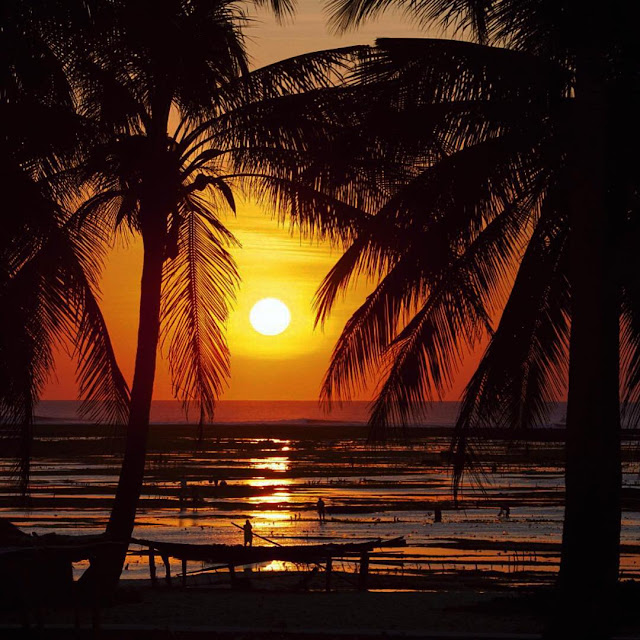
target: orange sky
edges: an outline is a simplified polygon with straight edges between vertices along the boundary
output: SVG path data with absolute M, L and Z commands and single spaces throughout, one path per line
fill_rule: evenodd
M 339 304 L 324 331 L 313 330 L 312 297 L 318 285 L 339 255 L 327 245 L 302 240 L 276 224 L 268 211 L 263 211 L 251 201 L 239 202 L 237 217 L 228 216 L 228 226 L 241 242 L 242 248 L 234 251 L 243 282 L 229 322 L 228 337 L 232 358 L 232 379 L 223 400 L 315 400 L 336 338 L 349 315 L 365 298 L 369 290 L 363 282 Z M 371 43 L 377 35 L 403 37 L 425 35 L 397 15 L 389 15 L 355 32 L 340 37 L 329 34 L 319 0 L 298 0 L 298 15 L 292 22 L 284 26 L 277 25 L 267 12 L 260 12 L 247 31 L 250 54 L 255 67 L 304 52 L 354 44 Z M 105 268 L 103 283 L 103 308 L 121 367 L 131 381 L 135 349 L 141 256 L 141 244 L 136 242 L 126 247 L 115 247 Z M 284 301 L 291 310 L 292 318 L 289 328 L 278 336 L 262 336 L 251 328 L 248 317 L 250 308 L 262 297 L 276 297 Z M 44 395 L 45 399 L 67 399 L 75 397 L 74 368 L 69 358 L 62 353 L 58 358 L 57 379 L 50 383 Z M 172 399 L 167 364 L 161 357 L 158 362 L 154 399 Z M 457 399 L 470 371 L 471 361 L 446 399 Z M 371 388 L 359 399 L 370 399 Z

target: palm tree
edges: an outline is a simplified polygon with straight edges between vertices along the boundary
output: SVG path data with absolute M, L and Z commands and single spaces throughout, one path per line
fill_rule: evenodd
M 202 417 L 210 417 L 230 370 L 224 327 L 239 275 L 228 248 L 237 242 L 222 222 L 222 215 L 235 209 L 234 190 L 245 188 L 270 205 L 281 218 L 289 214 L 293 223 L 327 237 L 346 237 L 360 211 L 339 196 L 358 193 L 349 174 L 334 176 L 331 171 L 330 145 L 338 136 L 339 121 L 328 95 L 356 50 L 350 49 L 301 56 L 249 73 L 241 32 L 244 16 L 235 0 L 173 0 L 159 4 L 144 0 L 134 3 L 105 2 L 104 15 L 98 15 L 83 69 L 79 70 L 80 112 L 100 130 L 90 158 L 74 174 L 81 191 L 89 195 L 74 214 L 74 223 L 81 231 L 87 223 L 103 230 L 105 240 L 115 233 L 140 234 L 144 247 L 137 349 L 125 453 L 115 501 L 105 534 L 119 544 L 117 553 L 96 560 L 84 580 L 98 579 L 106 594 L 113 589 L 121 572 L 143 481 L 150 410 L 158 345 L 166 346 L 175 393 L 186 405 L 195 404 Z M 285 10 L 287 3 L 272 3 L 275 10 Z
M 594 612 L 606 601 L 618 579 L 621 481 L 619 379 L 620 356 L 619 325 L 622 321 L 625 397 L 634 401 L 637 395 L 638 345 L 634 257 L 623 237 L 635 237 L 635 185 L 632 166 L 623 164 L 619 148 L 625 136 L 637 137 L 630 114 L 637 95 L 637 46 L 629 29 L 629 6 L 616 2 L 595 13 L 573 2 L 500 1 L 476 3 L 424 0 L 418 3 L 396 2 L 424 24 L 435 21 L 472 30 L 479 42 L 501 44 L 501 49 L 450 41 L 383 41 L 360 73 L 380 102 L 371 111 L 388 110 L 391 131 L 421 171 L 391 198 L 332 271 L 319 292 L 319 320 L 326 315 L 336 294 L 359 272 L 383 277 L 374 292 L 349 321 L 337 345 L 324 386 L 324 398 L 344 397 L 370 373 L 387 364 L 371 417 L 374 436 L 390 424 L 402 424 L 446 388 L 454 374 L 462 345 L 473 346 L 483 334 L 492 333 L 491 343 L 466 392 L 453 447 L 457 482 L 470 455 L 468 445 L 472 429 L 491 422 L 520 428 L 542 419 L 563 385 L 565 368 L 569 378 L 566 461 L 566 506 L 559 585 Z M 332 3 L 335 25 L 345 29 L 385 9 L 391 2 L 376 0 L 337 0 Z M 494 334 L 490 323 L 506 299 L 500 322 Z M 578 618 L 588 626 L 590 615 Z
M 72 345 L 78 362 L 77 377 L 83 402 L 81 409 L 89 418 L 121 422 L 128 412 L 128 388 L 118 368 L 97 298 L 100 256 L 98 239 L 90 227 L 81 237 L 70 226 L 64 186 L 56 180 L 62 166 L 82 156 L 82 140 L 88 137 L 87 125 L 75 114 L 73 92 L 64 66 L 73 62 L 77 37 L 72 37 L 71 23 L 81 32 L 87 16 L 78 3 L 41 2 L 36 6 L 26 2 L 14 1 L 3 4 L 2 19 L 3 47 L 0 112 L 2 123 L 1 155 L 4 210 L 2 238 L 0 242 L 0 301 L 3 311 L 0 339 L 0 419 L 14 428 L 6 431 L 15 444 L 20 493 L 26 498 L 28 490 L 34 410 L 45 385 L 52 374 L 55 348 Z

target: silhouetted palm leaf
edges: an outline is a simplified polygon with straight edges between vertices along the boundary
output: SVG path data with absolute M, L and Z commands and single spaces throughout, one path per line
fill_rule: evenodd
M 557 195 L 545 197 L 541 218 L 528 244 L 499 324 L 483 357 L 466 390 L 457 424 L 457 432 L 452 446 L 454 471 L 454 496 L 458 493 L 465 470 L 475 466 L 467 464 L 474 453 L 471 441 L 475 428 L 508 428 L 520 433 L 534 425 L 545 424 L 553 405 L 562 394 L 566 383 L 566 356 L 568 345 L 570 303 L 567 281 L 567 249 L 566 203 Z
M 31 426 L 35 407 L 53 371 L 53 355 L 55 348 L 69 344 L 75 349 L 78 362 L 78 378 L 83 412 L 90 417 L 114 423 L 123 421 L 128 411 L 128 388 L 118 368 L 105 324 L 94 293 L 99 267 L 99 248 L 88 234 L 80 238 L 65 225 L 65 216 L 55 201 L 50 198 L 46 187 L 32 180 L 20 170 L 3 173 L 20 196 L 12 203 L 19 223 L 15 229 L 8 228 L 1 252 L 3 275 L 0 297 L 5 312 L 3 316 L 2 376 L 4 384 L 0 404 L 0 420 L 13 424 L 22 431 L 19 454 L 21 489 L 26 492 L 28 480 Z
M 237 243 L 235 239 L 217 220 L 216 212 L 205 199 L 192 194 L 184 203 L 180 212 L 180 225 L 176 256 L 166 263 L 163 305 L 165 339 L 168 343 L 168 354 L 175 395 L 182 400 L 187 412 L 190 403 L 196 402 L 205 421 L 213 418 L 215 402 L 222 392 L 229 374 L 229 355 L 224 333 L 230 304 L 234 299 L 239 277 L 234 260 L 225 247 Z
M 366 59 L 360 77 L 383 84 L 383 95 L 390 118 L 413 123 L 400 135 L 391 127 L 399 155 L 418 156 L 427 166 L 400 185 L 336 265 L 321 287 L 317 300 L 318 320 L 324 320 L 337 296 L 357 275 L 383 276 L 380 285 L 348 322 L 336 347 L 323 388 L 324 400 L 347 396 L 386 362 L 390 368 L 388 382 L 381 387 L 371 422 L 375 439 L 394 423 L 405 424 L 413 411 L 420 412 L 428 400 L 442 392 L 453 375 L 457 360 L 458 334 L 469 337 L 473 344 L 505 296 L 504 281 L 514 267 L 527 238 L 547 177 L 541 159 L 555 154 L 554 147 L 538 143 L 545 129 L 544 118 L 533 111 L 525 131 L 521 111 L 515 119 L 506 93 L 499 95 L 500 81 L 487 79 L 488 63 L 470 59 L 462 74 L 459 61 L 453 69 L 463 77 L 465 86 L 441 92 L 438 62 L 450 66 L 450 51 L 466 63 L 475 47 L 445 42 L 440 56 L 436 42 L 385 42 L 383 50 Z M 440 318 L 436 325 L 413 323 L 402 334 L 403 328 L 436 290 L 449 282 L 450 287 L 439 303 L 455 307 L 456 290 L 460 287 L 462 311 L 456 322 L 455 308 L 442 311 L 440 306 L 424 307 L 425 317 Z M 409 333 L 420 325 L 429 336 L 439 327 L 448 338 L 437 348 L 435 344 L 421 356 L 434 359 L 431 374 L 426 360 L 408 358 L 410 349 L 421 350 Z M 375 68 L 381 62 L 386 64 L 387 48 L 394 62 L 388 64 L 392 78 Z M 408 80 L 396 57 L 401 53 L 415 62 L 407 65 Z M 390 364 L 402 352 L 404 376 Z M 512 90 L 516 100 L 526 102 L 523 91 Z M 403 385 L 410 397 L 401 397 Z M 471 94 L 468 104 L 463 98 L 466 92 Z M 491 99 L 491 92 L 498 95 L 496 104 Z M 413 94 L 417 81 L 422 89 Z M 475 81 L 472 68 L 481 76 Z M 452 356 L 445 356 L 447 344 Z M 480 324 L 480 333 L 471 328 Z
M 498 327 L 477 372 L 467 390 L 453 445 L 457 493 L 465 463 L 472 461 L 473 451 L 467 446 L 474 429 L 487 424 L 511 427 L 514 434 L 543 420 L 569 377 L 566 440 L 566 508 L 563 532 L 558 618 L 570 629 L 579 617 L 582 632 L 606 635 L 601 627 L 618 578 L 621 511 L 621 449 L 619 400 L 620 354 L 627 409 L 633 415 L 638 394 L 638 335 L 636 271 L 625 235 L 636 237 L 637 182 L 635 161 L 623 162 L 622 139 L 633 147 L 639 133 L 632 114 L 637 108 L 639 50 L 632 5 L 617 0 L 594 12 L 581 3 L 510 0 L 397 0 L 329 0 L 334 26 L 342 31 L 395 5 L 417 22 L 471 33 L 478 42 L 504 46 L 500 48 L 475 47 L 476 59 L 464 60 L 474 44 L 384 40 L 362 67 L 361 81 L 378 86 L 383 100 L 425 132 L 424 157 L 420 157 L 421 135 L 399 137 L 396 153 L 424 163 L 440 163 L 457 150 L 520 131 L 521 139 L 512 150 L 517 155 L 537 148 L 537 157 L 530 155 L 530 178 L 541 172 L 541 180 L 513 180 L 512 192 L 524 207 L 531 207 L 531 230 L 521 246 L 524 256 L 514 256 L 520 265 Z M 437 289 L 428 292 L 427 303 L 399 334 L 396 353 L 390 353 L 390 369 L 374 407 L 375 420 L 401 423 L 418 408 L 452 367 L 440 358 L 459 348 L 456 331 L 474 332 L 481 322 L 468 313 L 468 325 L 455 307 L 429 321 L 429 303 L 438 304 Z M 490 288 L 485 280 L 490 273 L 478 260 L 478 282 L 458 281 L 462 310 L 485 307 L 479 295 Z M 420 122 L 421 105 L 449 101 L 448 120 Z M 394 219 L 416 221 L 431 200 Z M 452 193 L 448 208 L 455 218 L 456 202 L 468 200 L 465 191 Z M 453 251 L 452 237 L 443 236 L 442 244 Z M 345 282 L 349 275 L 344 269 L 335 275 Z M 571 340 L 568 345 L 568 316 L 572 318 Z M 330 286 L 321 292 L 331 301 Z M 469 215 L 469 238 L 475 223 Z M 580 602 L 585 614 L 570 603 Z M 596 559 L 585 567 L 586 555 Z M 622 350 L 618 327 L 622 321 Z M 598 551 L 591 555 L 596 538 Z

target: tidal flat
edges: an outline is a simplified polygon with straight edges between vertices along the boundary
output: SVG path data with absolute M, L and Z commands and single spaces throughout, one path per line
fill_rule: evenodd
M 197 426 L 158 424 L 151 427 L 146 476 L 134 537 L 160 541 L 199 544 L 242 544 L 242 534 L 234 525 L 250 518 L 256 535 L 278 544 L 316 544 L 324 542 L 352 542 L 404 536 L 407 547 L 381 552 L 372 558 L 372 587 L 383 590 L 431 590 L 443 588 L 494 589 L 552 584 L 558 565 L 564 498 L 562 433 L 555 429 L 533 431 L 527 439 L 506 446 L 499 432 L 492 433 L 478 447 L 478 477 L 467 476 L 459 503 L 454 505 L 447 453 L 451 432 L 446 428 L 411 429 L 410 439 L 374 448 L 367 446 L 364 426 L 332 424 L 261 424 L 207 425 L 203 443 L 196 442 Z M 124 437 L 118 428 L 108 426 L 37 424 L 29 504 L 21 505 L 9 481 L 1 486 L 0 515 L 30 534 L 94 534 L 104 530 L 117 481 Z M 625 579 L 640 579 L 640 484 L 638 476 L 636 435 L 629 432 L 624 445 L 624 489 L 621 573 Z M 263 589 L 291 588 L 285 578 L 306 569 L 277 562 L 253 568 L 253 579 Z M 224 568 L 203 566 L 190 566 L 189 585 L 228 586 Z M 132 544 L 123 579 L 145 581 L 149 578 L 148 564 L 142 548 Z M 327 522 L 319 523 L 315 505 L 320 496 L 327 505 Z M 357 570 L 355 560 L 334 568 L 346 576 Z M 5 476 L 12 464 L 9 457 L 1 459 Z M 80 562 L 74 568 L 77 576 L 86 568 Z M 435 510 L 442 510 L 442 522 L 436 522 Z M 257 537 L 254 544 L 272 544 Z

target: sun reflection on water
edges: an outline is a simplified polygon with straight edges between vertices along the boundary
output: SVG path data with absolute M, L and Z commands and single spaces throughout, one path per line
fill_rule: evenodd
M 285 485 L 291 485 L 293 481 L 287 478 L 282 479 L 278 478 L 265 478 L 262 477 L 258 478 L 249 479 L 246 484 L 253 487 L 269 487 Z
M 288 489 L 284 487 L 279 487 L 270 495 L 266 495 L 252 496 L 248 498 L 248 503 L 259 504 L 282 504 L 282 506 L 290 506 L 291 499 L 291 495 Z
M 288 513 L 282 513 L 281 511 L 277 511 L 268 509 L 264 511 L 255 511 L 252 516 L 257 519 L 279 521 L 290 520 L 291 518 Z
M 289 470 L 289 458 L 285 456 L 270 456 L 272 457 L 257 458 L 248 459 L 252 469 L 267 470 L 281 472 L 285 472 Z
M 274 560 L 267 564 L 262 566 L 260 571 L 284 571 L 290 568 L 290 563 L 283 561 L 278 560 Z

